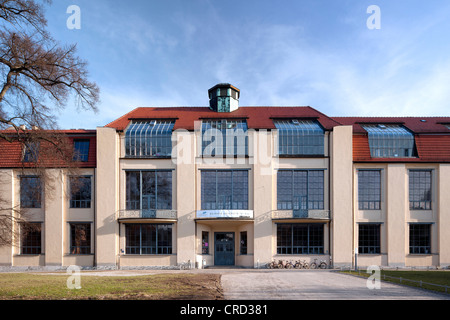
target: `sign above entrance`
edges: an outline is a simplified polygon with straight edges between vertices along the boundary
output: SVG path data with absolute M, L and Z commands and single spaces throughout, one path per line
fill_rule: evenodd
M 200 219 L 205 218 L 238 218 L 253 219 L 253 210 L 197 210 L 196 214 L 196 218 Z

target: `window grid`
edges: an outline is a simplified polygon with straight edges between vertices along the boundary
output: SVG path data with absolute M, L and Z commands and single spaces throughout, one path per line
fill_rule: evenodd
M 204 210 L 223 210 L 222 209 L 235 210 L 239 209 L 246 210 L 248 209 L 248 170 L 203 170 L 201 173 L 201 209 Z
M 150 170 L 148 171 L 126 171 L 126 210 L 145 210 L 172 209 L 172 170 Z
M 381 170 L 358 170 L 358 204 L 359 210 L 380 210 L 381 206 Z
M 248 155 L 248 138 L 247 131 L 248 129 L 246 120 L 233 120 L 227 119 L 213 120 L 202 120 L 202 155 L 205 156 L 244 156 Z M 221 139 L 216 141 L 216 138 Z
M 358 254 L 380 254 L 380 224 L 359 224 L 358 248 Z
M 291 120 L 275 120 L 274 124 L 278 131 L 279 155 L 324 155 L 324 131 L 320 125 L 315 121 L 290 119 Z
M 91 177 L 70 177 L 70 187 L 71 195 L 70 204 L 70 208 L 91 208 Z
M 175 121 L 171 120 L 153 120 L 149 121 L 132 121 L 125 134 L 125 149 L 126 157 L 146 158 L 171 157 L 172 145 L 171 136 Z
M 277 224 L 277 254 L 324 254 L 324 224 Z
M 410 229 L 409 246 L 410 254 L 431 254 L 431 224 L 410 224 Z
M 432 191 L 431 187 L 432 179 L 432 170 L 409 170 L 409 202 L 410 210 L 431 210 L 432 200 Z
M 74 140 L 74 153 L 73 160 L 76 161 L 87 162 L 89 157 L 89 151 L 90 141 L 88 140 Z
M 278 170 L 277 177 L 277 206 L 278 210 L 324 210 L 324 170 L 282 170 Z
M 20 177 L 20 204 L 21 208 L 41 208 L 41 202 L 42 190 L 41 181 L 40 177 L 28 176 L 26 177 Z
M 33 141 L 31 142 L 26 142 L 24 145 L 23 158 L 23 162 L 37 162 L 38 160 L 39 155 L 40 143 L 38 142 Z
M 241 233 L 240 231 L 240 254 L 242 255 L 246 255 L 247 253 L 247 233 L 246 231 L 242 231 Z
M 403 126 L 399 125 L 366 124 L 362 126 L 368 133 L 370 151 L 373 158 L 402 158 L 413 157 L 414 145 L 414 135 Z
M 166 254 L 172 254 L 172 224 L 125 224 L 126 233 L 126 254 L 144 255 L 149 254 L 159 255 Z
M 29 223 L 25 224 L 22 224 L 20 229 L 21 235 L 21 254 L 28 255 L 41 254 L 41 223 Z
M 71 223 L 70 226 L 71 233 L 71 237 L 70 250 L 71 254 L 91 254 L 91 223 Z

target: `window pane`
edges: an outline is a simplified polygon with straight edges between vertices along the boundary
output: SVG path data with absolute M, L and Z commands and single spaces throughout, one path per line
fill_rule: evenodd
M 20 206 L 23 208 L 41 208 L 41 196 L 42 192 L 41 185 L 41 179 L 38 177 L 20 177 Z
M 431 194 L 431 184 L 432 174 L 431 170 L 409 170 L 409 192 L 410 210 L 431 210 L 431 205 L 432 201 Z
M 400 125 L 367 124 L 362 126 L 368 133 L 370 152 L 371 150 L 371 156 L 375 158 L 397 158 L 413 157 L 414 145 L 414 135 L 404 127 Z
M 131 172 L 126 172 L 126 209 L 129 210 L 137 210 L 141 208 L 140 203 L 140 172 L 134 171 L 129 171 Z
M 277 224 L 277 254 L 324 254 L 324 224 L 313 224 L 295 223 L 293 224 Z
M 41 254 L 41 223 L 27 223 L 22 225 L 20 230 L 21 234 L 21 254 Z
M 410 224 L 410 240 L 409 238 L 410 246 L 410 254 L 431 254 L 431 224 Z
M 70 177 L 70 189 L 71 195 L 70 204 L 70 208 L 91 208 L 91 177 Z
M 228 120 L 223 119 L 219 120 L 202 120 L 202 155 L 207 156 L 224 156 L 228 155 L 235 156 L 244 156 L 248 154 L 248 145 L 247 124 L 245 120 Z
M 72 223 L 74 224 L 70 224 L 71 230 L 71 254 L 91 254 L 91 240 L 90 242 L 91 234 L 91 226 L 89 223 L 85 224 L 80 224 L 76 223 L 76 224 Z
M 171 136 L 175 121 L 169 120 L 152 120 L 150 121 L 133 121 L 125 132 L 125 152 L 127 157 L 171 157 L 172 145 Z
M 203 170 L 201 173 L 201 206 L 202 210 L 218 210 L 222 209 L 233 210 L 241 209 L 246 210 L 248 209 L 248 170 Z
M 381 206 L 381 170 L 358 170 L 358 205 L 360 210 L 380 210 Z
M 359 246 L 358 252 L 361 254 L 380 254 L 380 224 L 359 224 Z
M 172 224 L 125 224 L 126 248 L 126 254 L 172 254 Z
M 279 155 L 324 155 L 324 131 L 317 121 L 306 120 L 279 120 L 273 121 L 278 131 Z
M 73 160 L 76 161 L 80 161 L 84 162 L 88 161 L 90 141 L 88 140 L 75 140 L 74 143 L 74 153 Z

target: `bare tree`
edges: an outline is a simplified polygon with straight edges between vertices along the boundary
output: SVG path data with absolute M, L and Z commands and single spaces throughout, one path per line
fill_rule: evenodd
M 72 145 L 64 135 L 57 131 L 55 112 L 67 106 L 68 101 L 74 101 L 79 108 L 96 112 L 99 99 L 99 89 L 95 82 L 90 81 L 87 69 L 87 63 L 76 55 L 76 45 L 61 45 L 50 36 L 46 29 L 47 23 L 44 13 L 44 5 L 50 4 L 52 0 L 0 0 L 0 140 L 19 145 L 22 150 L 22 170 L 32 170 L 43 177 L 42 182 L 46 189 L 49 184 L 45 177 L 45 168 L 50 166 L 72 169 L 76 167 Z M 14 223 L 25 223 L 26 219 L 23 210 L 5 202 L 0 196 L 0 245 L 11 244 L 11 241 L 5 241 L 13 236 Z

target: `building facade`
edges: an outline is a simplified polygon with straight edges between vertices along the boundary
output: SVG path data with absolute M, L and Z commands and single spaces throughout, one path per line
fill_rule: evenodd
M 310 107 L 239 107 L 240 90 L 229 84 L 219 84 L 208 90 L 210 107 L 137 108 L 105 126 L 83 133 L 90 137 L 89 155 L 95 158 L 76 177 L 83 190 L 68 191 L 74 177 L 57 168 L 47 168 L 49 172 L 60 176 L 54 196 L 37 199 L 45 204 L 35 210 L 32 220 L 40 225 L 39 232 L 29 232 L 19 245 L 0 248 L 0 262 L 3 267 L 34 266 L 115 268 L 176 267 L 187 264 L 199 268 L 214 266 L 265 267 L 271 260 L 322 260 L 335 267 L 377 265 L 381 267 L 448 267 L 450 263 L 450 215 L 448 190 L 450 186 L 450 118 L 371 118 L 329 117 Z M 14 152 L 5 150 L 0 157 L 1 172 L 7 177 L 1 184 L 2 192 L 12 204 L 30 206 L 28 197 L 19 195 L 28 190 L 24 181 L 29 177 L 1 159 Z

